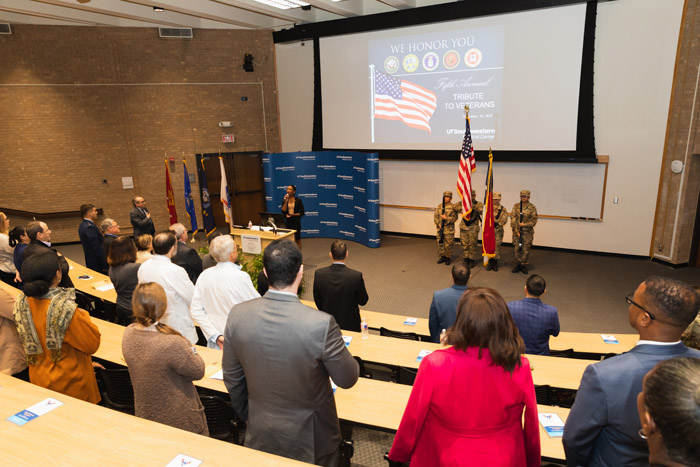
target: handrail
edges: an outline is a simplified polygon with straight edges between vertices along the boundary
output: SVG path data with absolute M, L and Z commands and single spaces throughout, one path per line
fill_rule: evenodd
M 41 213 L 0 207 L 0 211 L 8 215 L 31 218 L 38 220 L 62 218 L 79 217 L 80 215 L 80 210 L 72 211 L 51 212 L 45 213 Z M 97 208 L 98 216 L 103 214 L 103 208 Z

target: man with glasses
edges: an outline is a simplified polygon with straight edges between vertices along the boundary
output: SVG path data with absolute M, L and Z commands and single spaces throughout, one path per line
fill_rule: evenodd
M 648 446 L 642 435 L 636 403 L 637 395 L 641 390 L 644 375 L 660 361 L 676 357 L 689 357 L 700 358 L 700 352 L 688 348 L 680 342 L 681 334 L 697 314 L 700 304 L 700 297 L 689 285 L 673 279 L 653 276 L 641 283 L 634 293 L 625 297 L 628 307 L 630 325 L 639 333 L 640 339 L 635 347 L 627 353 L 588 366 L 584 374 L 573 406 L 565 424 L 563 442 L 568 465 L 617 466 L 648 466 Z
M 155 229 L 149 210 L 146 206 L 146 202 L 144 198 L 140 196 L 138 196 L 132 199 L 133 208 L 130 214 L 130 220 L 133 227 L 133 234 L 134 238 L 143 235 L 155 235 Z

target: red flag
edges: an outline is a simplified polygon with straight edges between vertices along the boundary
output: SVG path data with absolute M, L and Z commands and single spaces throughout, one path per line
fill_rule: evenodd
M 486 182 L 486 193 L 484 203 L 483 228 L 482 233 L 482 249 L 485 266 L 489 259 L 495 257 L 495 226 L 493 202 L 493 156 L 490 150 L 489 155 L 489 163 Z
M 177 223 L 177 216 L 174 199 L 174 191 L 173 193 L 167 158 L 165 164 L 166 191 L 167 203 L 170 219 L 170 225 Z
M 470 121 L 467 114 L 466 121 L 466 130 L 464 135 L 459 167 L 458 173 L 457 190 L 462 200 L 462 216 L 468 220 L 472 209 L 472 201 L 471 192 L 472 186 L 471 179 L 471 175 L 476 169 L 475 158 L 470 129 Z

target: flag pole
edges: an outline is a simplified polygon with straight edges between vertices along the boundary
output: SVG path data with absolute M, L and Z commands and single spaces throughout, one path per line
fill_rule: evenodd
M 369 65 L 370 73 L 370 85 L 371 91 L 370 96 L 371 122 L 371 142 L 374 143 L 375 141 L 374 126 L 375 104 L 374 99 L 375 101 L 375 80 L 374 65 Z

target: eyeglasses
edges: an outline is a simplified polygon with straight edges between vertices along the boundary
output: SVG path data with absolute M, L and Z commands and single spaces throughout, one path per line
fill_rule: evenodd
M 634 301 L 633 302 L 632 298 L 634 294 L 628 294 L 625 298 L 626 302 L 631 305 L 633 305 L 637 307 L 649 315 L 649 316 L 652 320 L 656 320 L 656 317 L 649 311 Z

